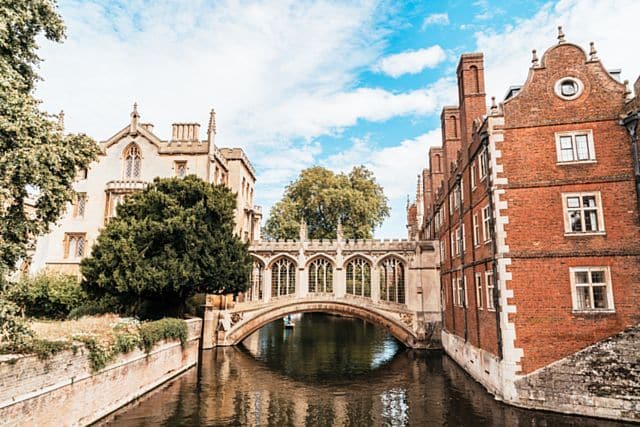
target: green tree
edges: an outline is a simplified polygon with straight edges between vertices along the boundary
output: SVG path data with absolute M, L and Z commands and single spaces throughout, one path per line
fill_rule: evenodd
M 71 187 L 78 169 L 86 167 L 98 152 L 97 144 L 85 135 L 65 135 L 55 117 L 39 110 L 40 102 L 32 96 L 38 76 L 33 68 L 41 61 L 37 54 L 36 36 L 43 34 L 49 40 L 60 42 L 64 37 L 64 25 L 52 0 L 31 0 L 27 1 L 0 1 L 0 281 L 6 272 L 14 267 L 18 259 L 25 256 L 30 243 L 36 235 L 46 232 L 50 223 L 58 219 L 63 208 L 72 196 Z M 34 212 L 25 211 L 25 200 L 29 195 L 35 200 Z
M 89 258 L 82 259 L 81 267 L 84 278 L 82 285 L 89 295 L 97 299 L 104 296 L 116 298 L 128 313 L 150 318 L 168 314 L 182 315 L 186 299 L 197 293 L 225 293 L 245 291 L 252 263 L 246 245 L 233 235 L 235 196 L 229 189 L 220 185 L 212 185 L 192 175 L 184 178 L 155 179 L 145 190 L 131 195 L 117 210 L 117 214 L 101 232 Z
M 329 170 L 316 166 L 302 171 L 299 178 L 288 186 L 282 199 L 272 207 L 269 218 L 264 228 L 265 237 L 273 239 L 292 239 L 298 237 L 300 221 L 304 220 L 307 224 L 308 238 L 335 238 L 338 220 L 342 221 L 345 238 L 371 238 L 374 228 L 380 225 L 389 214 L 389 208 L 382 188 L 376 181 L 373 173 L 363 166 L 355 167 L 347 174 L 342 173 L 336 174 Z

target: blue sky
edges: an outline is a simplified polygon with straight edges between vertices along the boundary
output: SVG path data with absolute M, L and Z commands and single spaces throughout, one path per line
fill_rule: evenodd
M 127 123 L 133 102 L 138 102 L 143 121 L 152 122 L 159 137 L 168 139 L 172 122 L 193 121 L 206 125 L 210 108 L 217 109 L 218 146 L 239 146 L 246 150 L 258 173 L 256 198 L 266 211 L 280 198 L 286 185 L 303 169 L 317 164 L 342 172 L 362 163 L 372 169 L 385 189 L 392 209 L 391 216 L 376 233 L 377 237 L 405 237 L 405 207 L 407 195 L 415 196 L 416 176 L 425 165 L 428 147 L 440 144 L 439 115 L 442 105 L 456 103 L 455 70 L 460 53 L 484 51 L 487 95 L 501 99 L 510 85 L 523 83 L 530 64 L 531 48 L 542 52 L 555 43 L 556 27 L 563 24 L 568 40 L 586 48 L 593 39 L 606 68 L 623 68 L 623 77 L 634 81 L 640 72 L 640 55 L 631 55 L 625 43 L 636 36 L 629 33 L 640 13 L 640 2 L 632 0 L 488 1 L 327 2 L 319 1 L 172 1 L 168 0 L 98 1 L 62 0 L 59 9 L 68 26 L 68 37 L 64 44 L 42 43 L 41 83 L 37 94 L 49 112 L 65 109 L 67 130 L 87 133 L 98 140 L 105 140 Z

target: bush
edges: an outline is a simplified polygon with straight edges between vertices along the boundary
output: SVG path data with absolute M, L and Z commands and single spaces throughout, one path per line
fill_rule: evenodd
M 162 340 L 169 339 L 179 339 L 183 348 L 186 344 L 188 336 L 188 330 L 186 322 L 183 320 L 172 318 L 164 318 L 164 319 L 142 324 L 140 327 L 141 348 L 147 353 L 149 353 L 155 344 Z
M 3 353 L 13 352 L 27 345 L 33 338 L 33 333 L 18 313 L 18 308 L 16 304 L 4 298 L 0 294 L 0 345 Z
M 67 316 L 67 319 L 72 320 L 76 320 L 85 316 L 95 316 L 110 313 L 120 313 L 122 310 L 117 300 L 113 297 L 108 296 L 104 296 L 96 300 L 87 300 L 81 305 L 72 309 Z
M 66 318 L 71 310 L 84 304 L 88 298 L 82 289 L 76 276 L 50 272 L 44 272 L 34 276 L 24 276 L 19 282 L 7 285 L 5 296 L 19 306 L 23 314 L 34 317 L 43 318 L 59 319 Z

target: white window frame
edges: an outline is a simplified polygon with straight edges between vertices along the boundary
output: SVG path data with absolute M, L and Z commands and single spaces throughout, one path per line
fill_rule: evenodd
M 481 273 L 477 272 L 476 272 L 474 276 L 475 283 L 476 299 L 476 307 L 481 310 L 483 309 L 483 296 L 482 277 Z
M 474 214 L 472 218 L 473 224 L 473 243 L 474 247 L 476 247 L 480 245 L 480 236 L 478 218 L 478 213 Z
M 453 215 L 454 205 L 454 192 L 450 192 L 452 193 L 449 193 L 449 214 L 452 215 Z
M 572 303 L 572 311 L 575 313 L 614 313 L 615 309 L 611 279 L 610 268 L 607 266 L 588 266 L 584 267 L 573 267 L 569 268 L 570 276 Z M 577 272 L 588 272 L 589 282 L 587 286 L 590 290 L 591 303 L 593 304 L 593 288 L 591 272 L 601 270 L 604 274 L 605 280 L 604 284 L 606 288 L 607 308 L 578 308 L 578 298 L 577 287 L 581 287 L 584 285 L 579 285 L 576 283 L 575 276 Z
M 476 178 L 476 161 L 475 159 L 471 162 L 470 173 L 470 177 L 471 189 L 473 190 L 477 187 Z
M 479 163 L 480 181 L 484 180 L 488 174 L 488 162 L 487 151 L 485 147 L 480 153 L 479 156 Z
M 592 130 L 580 130 L 576 131 L 560 132 L 555 133 L 557 164 L 562 165 L 566 164 L 587 163 L 593 163 L 597 162 Z M 578 154 L 576 140 L 576 136 L 586 136 L 587 142 L 587 147 L 589 151 L 589 157 L 585 159 L 578 159 Z M 573 158 L 572 160 L 563 160 L 562 157 L 561 138 L 571 138 L 571 147 Z
M 492 269 L 485 272 L 486 291 L 487 301 L 487 311 L 495 311 L 495 307 L 493 297 L 493 291 L 495 287 L 494 275 Z
M 446 240 L 442 239 L 444 240 L 440 240 L 440 263 L 443 264 L 445 260 L 446 248 Z
M 457 246 L 456 235 L 456 231 L 454 230 L 455 231 L 450 231 L 451 255 L 452 259 L 458 255 Z
M 464 180 L 465 179 L 461 178 L 459 187 L 458 188 L 460 196 L 460 204 L 463 205 L 464 203 Z
M 490 226 L 491 228 L 490 220 L 491 214 L 490 210 L 490 206 L 488 204 L 482 208 L 482 223 L 483 237 L 483 241 L 485 244 L 491 241 L 491 233 Z
M 603 212 L 601 194 L 598 190 L 593 192 L 587 192 L 565 193 L 561 193 L 563 211 L 565 236 L 605 235 L 606 231 Z M 579 210 L 582 212 L 581 217 L 582 228 L 585 229 L 585 217 L 584 212 L 585 208 L 581 206 L 578 208 L 569 208 L 567 199 L 577 197 L 580 199 L 580 205 L 582 205 L 582 198 L 590 196 L 595 197 L 596 204 L 595 208 L 597 213 L 598 228 L 597 230 L 579 231 L 573 231 L 571 221 L 569 209 L 574 210 Z

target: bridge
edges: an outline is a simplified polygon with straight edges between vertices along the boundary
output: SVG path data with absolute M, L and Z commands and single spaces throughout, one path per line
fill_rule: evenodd
M 295 313 L 308 312 L 320 312 L 360 318 L 386 329 L 408 348 L 440 348 L 440 328 L 441 310 L 434 241 L 396 240 L 362 240 L 344 239 L 339 225 L 337 238 L 332 240 L 308 240 L 303 224 L 298 240 L 252 242 L 249 250 L 253 258 L 250 289 L 234 301 L 220 295 L 206 295 L 203 338 L 203 348 L 236 345 L 252 333 L 268 323 Z

